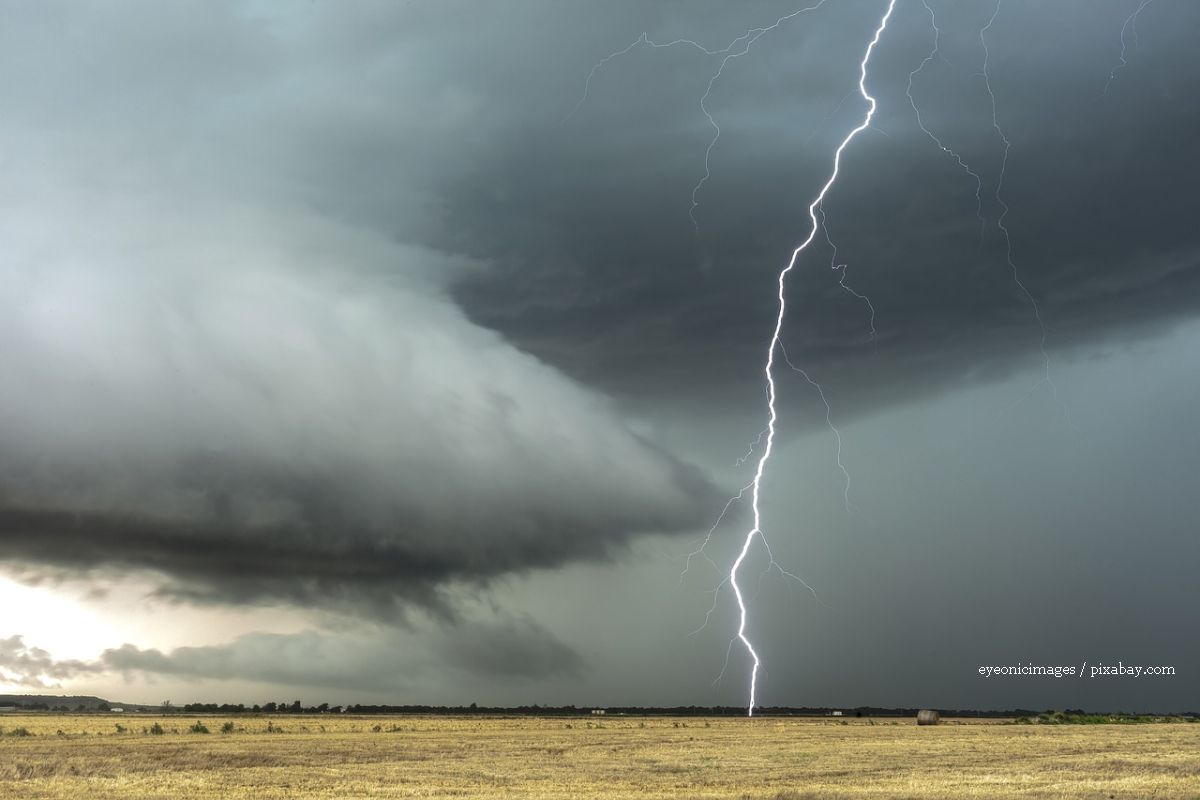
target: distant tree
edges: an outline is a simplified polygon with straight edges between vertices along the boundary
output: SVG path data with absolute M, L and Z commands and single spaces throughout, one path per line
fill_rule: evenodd
M 103 712 L 107 712 L 111 711 L 111 707 L 109 703 L 105 702 L 102 702 L 97 705 L 97 710 Z
M 293 713 L 301 713 L 302 709 L 301 700 L 294 700 L 289 710 Z
M 274 702 L 268 702 L 262 706 L 262 711 L 266 713 L 275 713 L 277 710 L 277 704 Z
M 171 712 L 174 707 L 172 701 L 168 700 L 164 700 L 160 705 L 161 710 L 165 713 Z

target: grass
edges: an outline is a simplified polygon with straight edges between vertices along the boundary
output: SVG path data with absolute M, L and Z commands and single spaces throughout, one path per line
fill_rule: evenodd
M 219 798 L 442 798 L 483 797 L 567 800 L 571 798 L 730 798 L 734 800 L 809 800 L 815 798 L 1093 798 L 1200 797 L 1200 725 L 1173 723 L 1146 725 L 1016 725 L 968 723 L 919 728 L 910 720 L 854 720 L 845 725 L 831 720 L 606 718 L 603 725 L 564 719 L 307 716 L 241 716 L 223 736 L 192 735 L 194 724 L 226 730 L 227 718 L 125 716 L 117 733 L 112 716 L 4 715 L 5 730 L 24 729 L 29 736 L 0 736 L 0 797 L 104 800 L 114 798 L 215 800 Z

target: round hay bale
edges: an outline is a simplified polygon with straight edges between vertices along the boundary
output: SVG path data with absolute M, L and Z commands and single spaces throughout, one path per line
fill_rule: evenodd
M 922 709 L 917 713 L 917 724 L 922 726 L 925 725 L 937 725 L 940 719 L 940 715 L 936 710 Z

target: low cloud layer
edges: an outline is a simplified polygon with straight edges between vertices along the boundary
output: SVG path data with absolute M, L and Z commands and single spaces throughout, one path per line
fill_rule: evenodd
M 57 687 L 60 682 L 98 671 L 93 664 L 77 660 L 57 660 L 46 650 L 25 643 L 24 638 L 18 634 L 0 639 L 0 683 L 31 689 L 41 689 Z
M 360 628 L 339 632 L 309 630 L 291 634 L 255 633 L 243 635 L 226 644 L 177 648 L 167 651 L 128 644 L 105 651 L 93 660 L 55 660 L 49 652 L 26 643 L 20 635 L 0 640 L 0 682 L 35 689 L 59 688 L 63 681 L 117 674 L 129 680 L 173 679 L 253 682 L 300 688 L 333 689 L 398 696 L 432 680 L 484 680 L 490 685 L 511 685 L 554 676 L 578 676 L 585 670 L 581 657 L 544 628 L 528 618 L 511 616 L 488 622 L 478 621 L 417 634 L 391 628 Z
M 293 634 L 247 634 L 225 645 L 178 648 L 167 653 L 128 645 L 104 652 L 99 661 L 104 670 L 132 677 L 156 676 L 189 679 L 253 681 L 292 686 L 351 690 L 357 692 L 399 693 L 426 682 L 435 674 L 441 679 L 485 679 L 491 683 L 507 684 L 558 675 L 579 675 L 584 668 L 580 657 L 546 630 L 524 618 L 493 625 L 474 623 L 422 636 L 410 636 L 392 630 L 339 633 L 309 631 Z

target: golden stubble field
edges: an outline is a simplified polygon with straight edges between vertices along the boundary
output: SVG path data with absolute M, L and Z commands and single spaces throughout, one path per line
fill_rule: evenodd
M 509 798 L 897 798 L 1097 798 L 1200 797 L 1200 724 L 1156 724 L 1117 726 L 1023 726 L 969 722 L 919 728 L 910 720 L 865 720 L 649 718 L 570 719 L 308 716 L 5 715 L 0 718 L 0 798 L 168 798 L 172 799 L 488 797 Z M 197 719 L 212 733 L 189 732 Z M 166 731 L 161 735 L 146 733 L 156 722 Z M 232 733 L 219 732 L 227 720 L 236 726 Z M 31 735 L 10 735 L 21 727 Z

